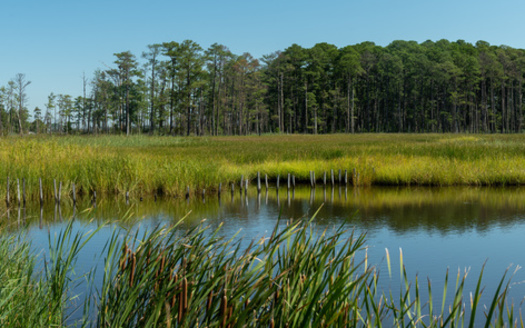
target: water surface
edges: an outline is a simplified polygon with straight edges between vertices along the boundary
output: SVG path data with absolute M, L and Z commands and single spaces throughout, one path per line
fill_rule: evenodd
M 336 188 L 299 188 L 292 190 L 270 188 L 259 193 L 254 189 L 245 192 L 224 192 L 220 195 L 192 196 L 189 200 L 146 197 L 142 200 L 134 199 L 127 203 L 123 198 L 113 197 L 99 199 L 95 205 L 86 198 L 74 208 L 69 200 L 63 201 L 59 207 L 49 202 L 42 208 L 30 204 L 24 209 L 15 208 L 6 212 L 4 224 L 11 232 L 26 227 L 34 249 L 43 255 L 47 253 L 48 237 L 60 232 L 71 217 L 75 218 L 75 229 L 90 230 L 105 222 L 111 222 L 99 232 L 82 252 L 78 262 L 80 270 L 87 270 L 103 260 L 101 254 L 106 241 L 116 227 L 124 231 L 151 228 L 159 225 L 174 224 L 184 217 L 182 228 L 192 226 L 204 220 L 213 228 L 223 224 L 221 232 L 224 236 L 231 236 L 240 231 L 239 236 L 249 240 L 269 235 L 279 218 L 309 219 L 318 211 L 313 221 L 318 228 L 331 230 L 343 225 L 351 232 L 366 233 L 368 265 L 376 265 L 383 277 L 381 285 L 395 294 L 400 289 L 399 268 L 399 253 L 401 248 L 408 275 L 412 279 L 418 274 L 422 287 L 426 287 L 426 277 L 431 280 L 434 290 L 442 289 L 447 268 L 455 275 L 459 271 L 471 270 L 467 290 L 473 290 L 481 268 L 486 261 L 484 283 L 487 287 L 482 301 L 488 303 L 495 288 L 506 269 L 525 265 L 525 188 L 398 188 Z M 517 305 L 525 294 L 524 273 L 518 270 L 511 285 L 511 297 Z M 392 260 L 393 275 L 389 277 L 385 257 L 385 249 L 389 250 Z

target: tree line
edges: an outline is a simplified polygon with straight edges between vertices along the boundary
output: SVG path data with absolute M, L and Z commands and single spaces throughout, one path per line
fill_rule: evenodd
M 328 43 L 319 43 L 308 49 L 296 44 L 257 59 L 246 53 L 236 56 L 224 45 L 214 44 L 205 50 L 192 40 L 148 45 L 139 57 L 128 51 L 116 53 L 112 67 L 96 70 L 91 78 L 82 77 L 83 94 L 75 96 L 51 93 L 43 108 L 35 107 L 32 121 L 28 117 L 26 90 L 30 82 L 20 73 L 0 89 L 0 129 L 2 134 L 32 131 L 39 133 L 142 133 L 168 135 L 241 135 L 282 132 L 287 133 L 428 132 L 511 133 L 523 131 L 523 82 L 525 71 L 525 50 L 504 46 L 495 46 L 483 41 L 473 44 L 463 41 L 395 41 L 384 47 L 365 42 L 340 48 Z

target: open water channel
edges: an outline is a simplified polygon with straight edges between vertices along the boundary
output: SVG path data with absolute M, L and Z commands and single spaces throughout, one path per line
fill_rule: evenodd
M 101 261 L 103 247 L 114 229 L 143 229 L 176 222 L 186 215 L 183 227 L 191 226 L 205 219 L 210 226 L 216 227 L 223 222 L 222 234 L 229 236 L 240 231 L 239 236 L 249 240 L 269 235 L 279 218 L 309 218 L 320 208 L 314 222 L 318 228 L 331 230 L 344 224 L 351 232 L 366 233 L 368 264 L 376 266 L 381 273 L 381 287 L 397 295 L 400 287 L 399 253 L 401 248 L 409 278 L 419 277 L 421 287 L 425 289 L 429 277 L 435 296 L 435 302 L 439 302 L 447 269 L 451 272 L 451 289 L 455 283 L 455 276 L 458 271 L 470 270 L 465 296 L 474 290 L 482 266 L 486 262 L 483 283 L 486 287 L 481 301 L 488 306 L 499 281 L 508 267 L 512 272 L 518 266 L 525 266 L 525 188 L 474 188 L 470 187 L 424 188 L 339 188 L 321 187 L 314 190 L 304 187 L 291 190 L 271 188 L 258 194 L 256 189 L 250 189 L 247 194 L 223 192 L 220 198 L 215 195 L 195 196 L 190 199 L 155 199 L 148 197 L 132 200 L 127 204 L 124 199 L 112 197 L 99 199 L 95 208 L 88 199 L 78 204 L 75 211 L 67 200 L 58 207 L 49 202 L 41 213 L 39 206 L 11 210 L 5 215 L 9 230 L 25 228 L 36 252 L 44 256 L 48 248 L 48 234 L 52 236 L 65 227 L 69 219 L 74 216 L 76 229 L 87 231 L 104 222 L 111 221 L 87 244 L 77 262 L 77 272 L 87 271 Z M 509 298 L 517 307 L 525 294 L 525 273 L 523 269 L 518 271 L 512 279 Z M 384 249 L 389 249 L 393 274 L 389 277 Z

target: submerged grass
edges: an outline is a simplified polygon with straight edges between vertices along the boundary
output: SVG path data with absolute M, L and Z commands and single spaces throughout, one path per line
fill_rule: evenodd
M 429 281 L 425 299 L 417 278 L 410 284 L 403 262 L 402 252 L 400 258 L 401 288 L 400 292 L 380 290 L 379 273 L 363 255 L 365 242 L 364 235 L 357 236 L 340 229 L 319 231 L 311 221 L 277 222 L 270 235 L 248 243 L 234 236 L 229 239 L 220 238 L 220 228 L 213 231 L 201 224 L 186 230 L 177 225 L 139 234 L 123 235 L 117 230 L 107 243 L 104 258 L 103 281 L 93 294 L 86 291 L 85 299 L 92 300 L 95 310 L 87 303 L 83 319 L 75 321 L 67 318 L 72 305 L 71 287 L 75 262 L 80 250 L 97 231 L 84 234 L 72 232 L 72 224 L 51 242 L 51 260 L 42 273 L 34 272 L 34 257 L 29 253 L 27 243 L 8 237 L 0 239 L 0 253 L 10 260 L 0 262 L 0 322 L 7 327 L 44 327 L 83 326 L 106 327 L 393 327 L 441 327 L 508 326 L 523 325 L 520 312 L 507 302 L 510 280 L 504 275 L 499 282 L 489 304 L 481 304 L 483 270 L 479 275 L 476 290 L 465 296 L 469 291 L 465 290 L 466 273 L 457 275 L 454 290 L 448 290 L 449 273 L 446 275 L 441 304 L 434 304 L 432 287 Z M 390 257 L 387 251 L 388 270 L 391 274 Z
M 345 135 L 278 135 L 235 137 L 180 137 L 118 136 L 8 137 L 0 139 L 0 175 L 2 182 L 10 176 L 11 198 L 16 196 L 17 180 L 26 179 L 27 193 L 34 198 L 38 198 L 39 188 L 38 178 L 42 178 L 45 197 L 53 197 L 53 180 L 62 181 L 64 197 L 70 193 L 74 182 L 78 192 L 121 193 L 129 192 L 135 196 L 155 193 L 182 197 L 188 185 L 192 191 L 216 190 L 221 182 L 224 189 L 232 182 L 238 182 L 241 175 L 253 181 L 259 171 L 274 181 L 279 176 L 283 179 L 289 172 L 299 181 L 308 182 L 310 171 L 315 171 L 318 182 L 323 173 L 332 170 L 347 170 L 351 185 L 525 185 L 525 135 L 479 135 L 433 134 L 414 135 L 398 134 L 379 134 Z M 0 192 L 6 195 L 5 183 Z

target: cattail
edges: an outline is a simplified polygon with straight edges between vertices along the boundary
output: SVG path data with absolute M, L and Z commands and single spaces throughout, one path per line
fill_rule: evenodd
M 270 328 L 274 328 L 275 326 L 274 320 L 275 319 L 271 318 L 270 323 Z
M 174 308 L 175 306 L 177 293 L 174 290 L 173 293 L 171 303 L 171 307 Z
M 181 292 L 179 292 L 179 305 L 178 316 L 178 320 L 179 324 L 181 323 L 183 314 L 183 300 L 182 285 L 182 281 L 181 283 Z
M 152 249 L 150 248 L 148 252 L 147 259 L 147 266 L 149 267 L 151 257 Z
M 123 254 L 122 261 L 121 271 L 123 271 L 125 270 L 127 266 L 128 256 L 128 247 L 129 246 L 125 245 L 123 250 Z
M 225 292 L 224 295 L 222 298 L 220 306 L 220 311 L 222 319 L 221 327 L 225 327 L 226 326 L 227 318 L 227 297 Z
M 127 263 L 128 261 L 127 265 L 128 267 L 131 263 L 132 259 L 132 252 L 131 248 L 128 248 L 127 251 Z
M 173 292 L 172 301 L 172 308 L 176 307 L 175 306 L 176 299 L 177 295 L 176 291 Z M 178 281 L 178 276 L 176 273 L 172 279 L 173 279 L 173 284 L 175 287 Z M 176 289 L 176 287 L 173 288 Z
M 124 244 L 122 257 L 126 262 L 127 258 L 127 255 L 128 245 L 126 244 L 125 246 Z
M 166 258 L 164 254 L 161 259 L 160 273 L 162 274 L 163 270 L 164 272 L 165 262 Z
M 188 305 L 187 308 L 189 308 L 189 304 L 191 303 L 192 293 L 192 287 L 193 283 L 196 283 L 193 281 L 189 281 L 187 287 L 187 301 Z
M 183 291 L 182 289 L 183 295 L 183 307 L 184 311 L 186 311 L 188 307 L 188 282 L 186 276 L 183 280 Z
M 230 321 L 233 315 L 233 305 L 229 307 L 228 321 Z M 231 327 L 231 324 L 229 324 L 228 327 L 229 328 Z
M 136 255 L 137 254 L 133 253 L 132 260 L 131 268 L 130 283 L 130 287 L 132 287 L 134 282 L 134 278 L 136 266 Z
M 206 308 L 208 313 L 210 310 L 212 305 L 213 297 L 213 291 L 210 291 L 209 295 L 208 296 L 207 303 L 207 307 Z

